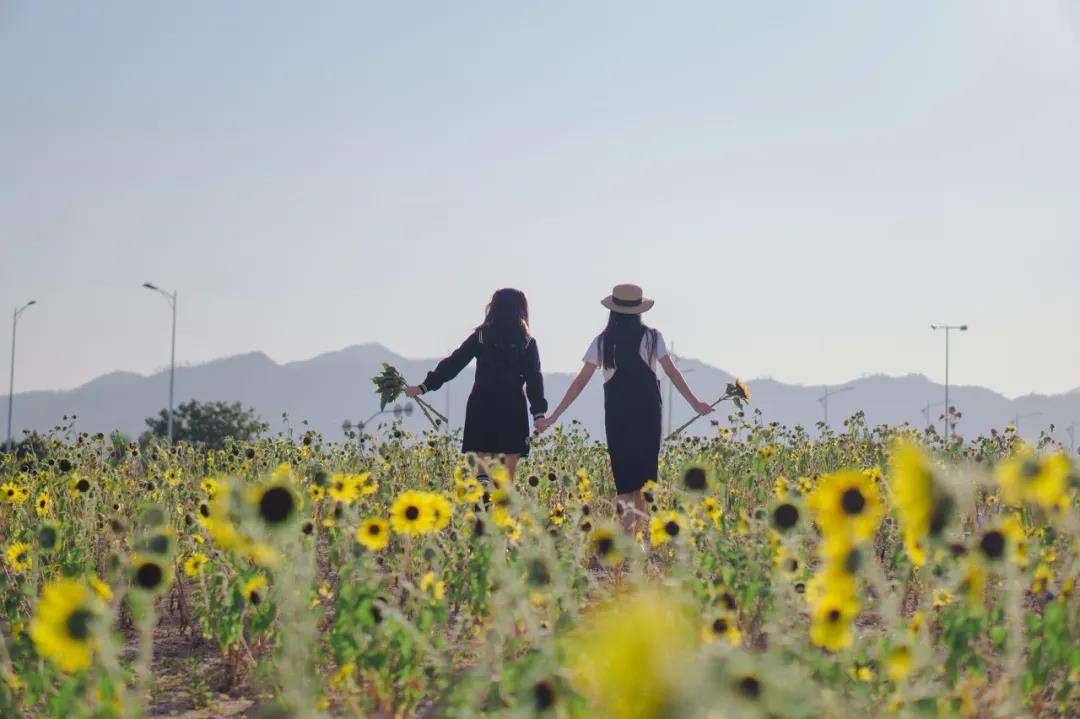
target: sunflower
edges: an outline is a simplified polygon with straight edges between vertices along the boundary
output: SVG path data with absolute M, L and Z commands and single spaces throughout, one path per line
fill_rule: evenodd
M 912 652 L 906 645 L 900 645 L 891 649 L 885 659 L 885 665 L 888 676 L 893 681 L 900 681 L 909 675 L 912 669 Z
M 273 484 L 261 490 L 256 496 L 259 517 L 268 525 L 274 526 L 282 524 L 295 512 L 297 505 L 296 499 L 292 491 L 286 486 L 282 484 Z
M 810 634 L 812 643 L 831 652 L 839 651 L 850 645 L 852 641 L 851 625 L 858 611 L 858 601 L 844 593 L 830 594 L 825 595 L 812 609 Z
M 707 488 L 708 482 L 708 472 L 706 468 L 700 465 L 691 465 L 684 470 L 682 476 L 682 485 L 684 489 L 693 492 L 702 492 Z
M 208 558 L 203 552 L 195 552 L 186 559 L 184 563 L 184 569 L 185 575 L 193 577 L 200 574 L 203 566 L 208 562 Z
M 169 564 L 153 558 L 139 558 L 132 567 L 132 574 L 133 584 L 141 590 L 150 593 L 159 593 L 169 586 L 170 580 L 168 569 Z
M 17 573 L 21 573 L 30 569 L 34 560 L 30 553 L 31 545 L 20 542 L 12 545 L 7 549 L 6 556 L 6 562 L 11 570 Z
M 431 503 L 430 495 L 412 490 L 407 490 L 398 496 L 390 507 L 390 523 L 395 533 L 411 535 L 425 534 L 431 532 L 433 528 L 434 517 L 430 507 Z
M 350 504 L 358 498 L 359 494 L 359 484 L 356 480 L 356 476 L 340 473 L 335 473 L 330 479 L 328 490 L 331 497 L 334 501 Z
M 313 483 L 308 485 L 307 489 L 314 502 L 318 502 L 323 499 L 326 493 L 324 487 Z
M 721 638 L 727 640 L 732 647 L 738 647 L 742 642 L 742 636 L 733 617 L 723 614 L 721 614 L 705 624 L 702 630 L 702 639 L 709 644 Z
M 242 586 L 241 591 L 243 597 L 253 605 L 257 605 L 261 603 L 265 589 L 268 583 L 266 577 L 262 575 L 257 575 L 247 580 Z
M 380 551 L 388 546 L 389 540 L 389 530 L 387 522 L 382 519 L 373 517 L 364 521 L 358 529 L 356 535 L 356 541 L 371 551 Z
M 200 487 L 206 495 L 212 498 L 215 496 L 218 490 L 218 483 L 215 479 L 207 477 L 200 482 Z
M 20 490 L 19 486 L 11 482 L 5 482 L 0 487 L 0 499 L 5 502 L 12 503 L 16 503 L 20 494 Z
M 861 472 L 851 471 L 840 471 L 822 477 L 815 489 L 807 499 L 807 503 L 826 537 L 849 537 L 857 542 L 873 538 L 882 517 L 883 509 L 878 488 L 873 480 Z
M 51 502 L 49 491 L 46 489 L 40 492 L 35 501 L 35 511 L 40 516 L 44 516 L 48 514 L 49 509 Z
M 448 525 L 453 511 L 453 507 L 451 503 L 447 498 L 440 494 L 428 494 L 429 510 L 432 516 L 433 531 L 437 531 L 442 529 Z
M 1035 504 L 1046 510 L 1058 508 L 1068 489 L 1068 481 L 1071 465 L 1070 459 L 1064 453 L 1056 453 L 1041 457 L 1036 456 L 1031 448 L 1026 447 L 1019 452 L 1000 463 L 997 469 L 997 479 L 1002 491 L 1002 498 L 1006 503 L 1016 506 L 1026 503 Z
M 890 482 L 904 535 L 904 544 L 914 565 L 919 566 L 926 562 L 925 539 L 937 538 L 945 528 L 954 506 L 954 501 L 935 478 L 933 470 L 926 455 L 918 445 L 907 441 L 896 444 L 891 454 Z
M 772 525 L 778 532 L 785 533 L 796 527 L 799 521 L 801 514 L 798 504 L 792 501 L 783 501 L 774 506 L 770 514 L 770 520 Z
M 618 564 L 622 558 L 617 546 L 616 535 L 610 527 L 602 526 L 594 529 L 589 536 L 589 546 L 591 554 L 597 557 L 599 561 L 609 566 Z
M 676 511 L 668 511 L 653 516 L 650 521 L 650 543 L 655 546 L 675 540 L 686 531 L 687 525 L 685 518 Z
M 68 484 L 69 493 L 76 496 L 80 494 L 88 492 L 91 487 L 91 483 L 87 477 L 76 474 L 73 474 Z
M 30 636 L 39 655 L 51 659 L 63 673 L 73 673 L 90 667 L 96 641 L 91 632 L 91 626 L 99 616 L 99 606 L 91 592 L 82 584 L 74 580 L 64 578 L 45 587 L 29 630 Z

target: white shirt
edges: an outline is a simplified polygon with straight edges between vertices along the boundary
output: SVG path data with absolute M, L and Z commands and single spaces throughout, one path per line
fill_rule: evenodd
M 648 333 L 643 335 L 640 348 L 640 355 L 655 375 L 657 361 L 669 355 L 663 336 L 659 331 L 653 330 L 655 340 L 653 344 L 651 357 L 648 353 Z M 583 358 L 584 362 L 596 365 L 603 369 L 604 383 L 608 382 L 614 376 L 616 369 L 603 368 L 602 353 L 603 332 L 592 342 Z

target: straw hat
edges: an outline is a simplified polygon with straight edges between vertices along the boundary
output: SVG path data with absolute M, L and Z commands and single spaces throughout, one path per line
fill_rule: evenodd
M 602 300 L 601 304 L 608 309 L 616 313 L 632 315 L 644 313 L 653 307 L 654 303 L 652 299 L 644 298 L 642 288 L 633 284 L 618 284 L 613 289 L 612 294 Z

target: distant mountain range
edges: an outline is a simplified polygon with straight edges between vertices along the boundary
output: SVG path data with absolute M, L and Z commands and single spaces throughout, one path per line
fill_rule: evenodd
M 301 428 L 302 420 L 334 440 L 343 436 L 342 423 L 368 420 L 379 407 L 370 378 L 379 372 L 384 361 L 395 365 L 411 382 L 420 382 L 435 360 L 407 359 L 378 344 L 364 344 L 281 365 L 258 351 L 176 369 L 176 405 L 189 399 L 237 401 L 254 408 L 275 432 L 283 428 L 282 413 L 287 413 L 290 426 Z M 144 420 L 168 404 L 168 370 L 147 376 L 129 372 L 113 372 L 72 390 L 17 393 L 15 400 L 16 438 L 22 437 L 21 429 L 49 431 L 66 415 L 77 415 L 76 428 L 92 432 L 117 430 L 134 437 L 146 429 Z M 1054 396 L 1032 394 L 1012 400 L 981 386 L 958 386 L 950 388 L 950 402 L 964 414 L 958 431 L 969 437 L 1018 421 L 1021 434 L 1031 437 L 1053 424 L 1055 437 L 1065 445 L 1071 444 L 1066 428 L 1080 418 L 1080 389 Z M 863 410 L 870 424 L 908 422 L 917 427 L 926 426 L 924 412 L 930 403 L 929 417 L 941 428 L 943 387 L 918 374 L 899 377 L 877 375 L 856 379 L 842 386 L 852 388 L 829 397 L 829 425 L 837 427 L 856 410 Z M 811 432 L 823 417 L 822 386 L 789 385 L 770 379 L 748 380 L 753 396 L 752 408 L 760 408 L 765 420 L 807 427 Z M 579 419 L 594 436 L 603 438 L 603 402 L 600 378 L 596 376 L 563 420 Z M 733 375 L 698 361 L 686 359 L 679 362 L 699 398 L 718 398 Z M 460 426 L 473 374 L 470 366 L 453 382 L 427 399 L 443 413 L 448 408 L 452 427 Z M 561 398 L 573 375 L 549 372 L 545 377 L 548 398 L 552 406 Z M 670 419 L 676 426 L 692 415 L 686 403 L 674 393 Z M 406 419 L 406 427 L 422 429 L 427 423 L 418 412 Z M 693 428 L 700 432 L 710 431 L 704 420 Z M 669 395 L 666 380 L 663 389 L 665 404 Z

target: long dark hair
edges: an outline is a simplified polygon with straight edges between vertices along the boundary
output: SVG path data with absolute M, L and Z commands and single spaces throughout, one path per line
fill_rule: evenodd
M 642 335 L 646 337 L 647 354 L 651 355 L 653 351 L 653 331 L 644 324 L 640 314 L 623 314 L 612 311 L 609 315 L 607 325 L 602 334 L 602 350 L 601 354 L 603 367 L 607 369 L 615 369 L 616 345 L 625 347 L 628 342 L 631 346 L 631 356 L 639 351 Z
M 483 341 L 499 346 L 517 346 L 523 350 L 530 340 L 528 303 L 525 294 L 519 290 L 511 288 L 496 289 L 486 308 L 484 322 L 476 329 L 484 334 Z

